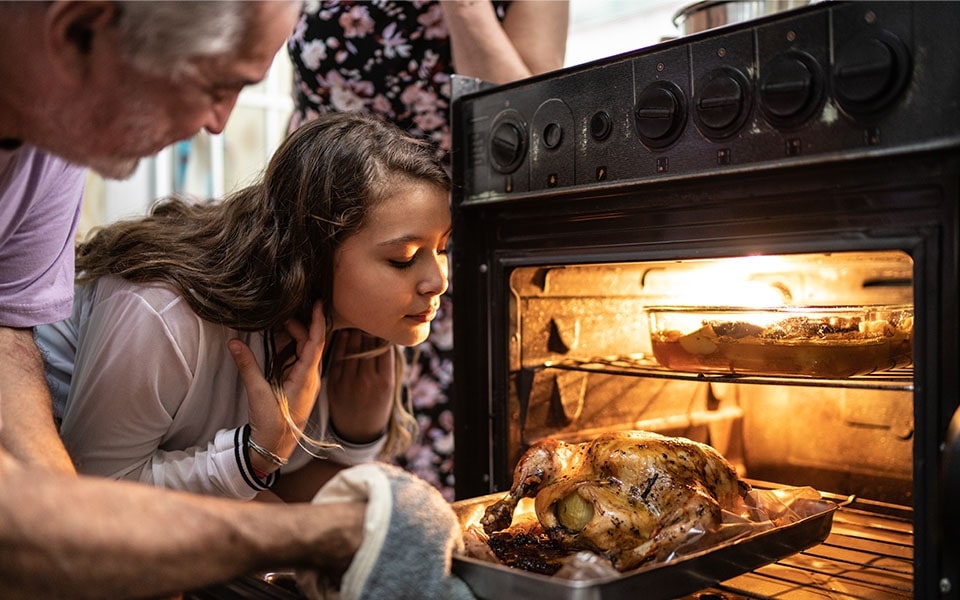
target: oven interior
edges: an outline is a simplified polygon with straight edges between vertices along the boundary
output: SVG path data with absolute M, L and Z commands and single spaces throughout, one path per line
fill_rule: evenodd
M 912 258 L 899 250 L 577 265 L 519 267 L 510 274 L 511 309 L 510 360 L 518 391 L 508 406 L 512 465 L 530 443 L 551 436 L 582 442 L 611 429 L 639 429 L 686 437 L 713 445 L 746 477 L 795 485 L 811 485 L 825 491 L 904 505 L 912 504 L 913 380 L 909 360 L 885 362 L 874 355 L 855 356 L 861 345 L 841 349 L 853 361 L 866 361 L 857 369 L 864 374 L 846 378 L 826 377 L 792 373 L 789 365 L 773 376 L 758 370 L 739 373 L 736 365 L 704 372 L 695 366 L 677 372 L 661 365 L 652 349 L 652 335 L 658 327 L 696 329 L 704 319 L 715 323 L 762 319 L 769 314 L 788 319 L 813 307 L 834 319 L 839 315 L 893 309 L 901 321 L 913 319 Z M 761 353 L 778 349 L 775 344 L 752 346 L 742 343 L 730 348 Z M 664 323 L 660 307 L 669 307 L 670 314 L 692 322 Z M 821 348 L 790 346 L 789 352 L 819 352 Z M 712 307 L 735 307 L 726 313 L 704 313 Z M 771 307 L 797 309 L 793 312 L 770 311 Z M 835 355 L 823 355 L 824 362 L 839 360 Z
M 758 319 L 822 311 L 829 316 L 891 312 L 909 332 L 906 342 L 912 345 L 914 266 L 912 256 L 898 249 L 713 258 L 521 266 L 508 271 L 508 358 L 510 383 L 505 410 L 508 463 L 512 465 L 531 443 L 550 436 L 569 442 L 588 441 L 604 431 L 639 429 L 706 442 L 721 452 L 746 480 L 759 487 L 811 486 L 842 506 L 834 516 L 832 532 L 824 543 L 696 593 L 695 598 L 781 597 L 829 589 L 838 597 L 910 597 L 913 592 L 913 497 L 914 391 L 912 348 L 889 362 L 874 355 L 856 356 L 857 347 L 849 347 L 851 360 L 860 362 L 857 375 L 840 377 L 827 368 L 827 376 L 791 373 L 789 364 L 772 374 L 759 370 L 671 368 L 662 365 L 652 346 L 659 328 L 685 325 L 663 322 L 662 311 L 678 313 L 693 331 L 706 319 Z

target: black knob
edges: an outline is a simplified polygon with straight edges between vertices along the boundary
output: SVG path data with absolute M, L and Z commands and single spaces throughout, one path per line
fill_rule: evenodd
M 799 52 L 789 52 L 777 56 L 761 68 L 759 86 L 759 104 L 764 115 L 772 125 L 782 128 L 790 128 L 797 127 L 814 115 L 822 105 L 824 87 L 822 72 L 816 60 L 807 54 Z
M 908 80 L 910 71 L 910 55 L 904 43 L 892 33 L 882 31 L 877 34 L 860 37 L 843 46 L 836 54 L 833 75 L 835 92 L 840 106 L 850 114 L 867 114 L 881 110 L 896 98 L 904 88 Z
M 612 131 L 613 124 L 611 118 L 607 112 L 601 110 L 594 114 L 590 121 L 590 134 L 593 139 L 597 141 L 602 141 L 608 137 Z
M 492 131 L 490 142 L 490 155 L 492 167 L 502 173 L 510 173 L 516 170 L 523 160 L 526 149 L 526 140 L 524 130 L 517 122 L 511 119 L 507 119 L 495 124 Z
M 686 121 L 686 104 L 685 97 L 682 91 L 676 84 L 666 81 L 658 81 L 646 87 L 639 95 L 635 109 L 635 116 L 636 126 L 640 137 L 645 145 L 655 148 L 663 148 L 674 142 L 682 131 Z
M 541 139 L 543 146 L 549 149 L 554 149 L 558 147 L 562 141 L 563 133 L 561 126 L 556 123 L 552 122 L 546 125 L 543 129 Z
M 695 100 L 695 117 L 700 130 L 707 136 L 713 138 L 723 138 L 735 133 L 745 122 L 751 102 L 750 87 L 748 80 L 740 71 L 730 68 L 723 68 L 708 73 L 698 85 Z

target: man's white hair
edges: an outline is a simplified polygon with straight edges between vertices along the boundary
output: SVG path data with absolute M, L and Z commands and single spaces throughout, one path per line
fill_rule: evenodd
M 235 49 L 241 42 L 248 26 L 259 8 L 256 2 L 216 0 L 212 1 L 180 0 L 147 1 L 134 0 L 117 2 L 120 9 L 117 24 L 122 53 L 137 67 L 151 72 L 168 73 L 180 72 L 190 58 L 228 53 Z

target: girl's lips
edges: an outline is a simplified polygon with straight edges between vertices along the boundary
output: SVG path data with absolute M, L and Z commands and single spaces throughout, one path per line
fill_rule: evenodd
M 405 317 L 418 322 L 423 322 L 423 323 L 432 321 L 436 316 L 436 309 L 431 309 L 423 312 L 411 315 L 408 315 Z

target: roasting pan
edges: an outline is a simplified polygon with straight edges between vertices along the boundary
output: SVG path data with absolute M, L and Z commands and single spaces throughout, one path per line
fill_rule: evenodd
M 786 557 L 823 542 L 830 532 L 834 513 L 838 505 L 830 500 L 800 498 L 790 507 L 802 518 L 791 523 L 714 546 L 669 562 L 647 566 L 615 575 L 592 579 L 574 580 L 544 575 L 464 556 L 454 556 L 452 571 L 468 584 L 477 598 L 491 600 L 510 598 L 557 600 L 624 600 L 642 597 L 646 600 L 665 600 L 692 593 Z M 503 492 L 452 503 L 455 511 L 462 516 L 474 512 L 478 505 L 486 506 L 502 498 Z

